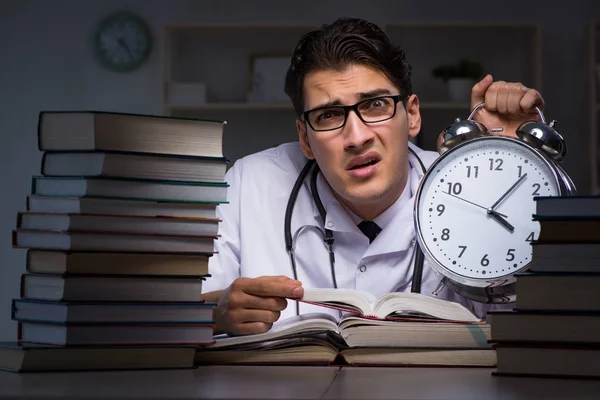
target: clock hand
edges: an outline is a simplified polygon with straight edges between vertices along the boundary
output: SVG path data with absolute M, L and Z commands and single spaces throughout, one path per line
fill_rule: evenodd
M 472 202 L 463 198 L 457 196 L 453 194 L 446 192 L 444 192 L 444 193 L 463 201 L 483 209 L 486 210 L 490 215 L 490 209 L 480 205 Z M 503 214 L 493 210 L 493 212 L 505 218 L 507 218 L 507 216 Z
M 122 38 L 118 38 L 117 40 L 119 45 L 126 51 L 130 59 L 134 57 L 133 56 L 127 44 Z
M 489 209 L 493 210 L 498 206 L 500 202 L 506 198 L 526 177 L 528 173 L 525 173 L 495 202 Z
M 490 208 L 487 211 L 488 214 L 512 233 L 514 232 L 514 226 L 509 223 L 501 214 Z

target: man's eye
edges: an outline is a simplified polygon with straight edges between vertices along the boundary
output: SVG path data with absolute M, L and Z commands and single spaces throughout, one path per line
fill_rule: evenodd
M 324 110 L 317 116 L 317 120 L 321 121 L 333 118 L 339 117 L 341 114 L 339 111 L 335 110 Z
M 388 101 L 385 99 L 373 99 L 365 104 L 365 108 L 376 108 L 385 107 L 388 105 Z

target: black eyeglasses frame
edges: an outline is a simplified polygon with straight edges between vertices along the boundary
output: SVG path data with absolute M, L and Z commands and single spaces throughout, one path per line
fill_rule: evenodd
M 399 94 L 397 95 L 386 95 L 378 96 L 362 100 L 359 102 L 352 105 L 338 105 L 318 107 L 313 109 L 308 110 L 302 113 L 302 120 L 309 125 L 312 130 L 316 132 L 322 132 L 340 129 L 345 126 L 350 111 L 354 111 L 361 121 L 366 124 L 382 122 L 391 119 L 395 116 L 398 102 L 403 102 L 409 97 L 405 94 Z M 364 103 L 387 98 L 394 100 L 394 111 L 392 115 L 376 121 L 366 121 L 362 116 L 359 110 L 360 105 Z M 344 121 L 339 127 L 324 129 L 315 129 L 310 121 L 309 116 L 312 112 L 324 109 L 328 109 L 330 108 L 338 108 L 344 110 Z

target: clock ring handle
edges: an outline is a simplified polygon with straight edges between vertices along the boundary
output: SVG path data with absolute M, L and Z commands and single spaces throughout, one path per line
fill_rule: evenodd
M 470 114 L 467 118 L 469 120 L 473 120 L 473 118 L 476 112 L 484 106 L 484 102 L 477 104 L 473 109 Z
M 540 150 L 551 158 L 555 163 L 553 164 L 561 183 L 561 193 L 565 195 L 573 195 L 578 192 L 573 181 L 565 171 L 558 163 L 562 162 L 567 152 L 567 145 L 565 140 L 554 128 L 556 121 L 547 122 L 542 110 L 536 106 L 535 109 L 539 117 L 540 121 L 529 121 L 522 124 L 517 128 L 516 133 L 521 140 Z M 484 103 L 479 103 L 473 109 L 467 119 L 472 120 L 476 112 L 484 106 Z
M 477 104 L 473 109 L 470 114 L 467 118 L 469 120 L 473 120 L 473 118 L 476 112 L 480 109 L 484 107 L 484 102 Z M 540 121 L 545 124 L 546 122 L 545 116 L 539 107 L 535 106 L 535 109 L 538 114 L 540 118 Z

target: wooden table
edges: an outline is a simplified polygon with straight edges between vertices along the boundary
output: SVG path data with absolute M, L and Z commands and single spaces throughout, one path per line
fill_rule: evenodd
M 408 399 L 415 400 L 484 399 L 488 400 L 539 399 L 600 399 L 600 381 L 538 378 L 491 377 L 491 369 L 430 368 L 286 367 L 266 366 L 262 367 L 214 366 L 188 370 L 131 371 L 44 373 L 22 373 L 0 372 L 0 399 L 156 399 L 374 399 Z

